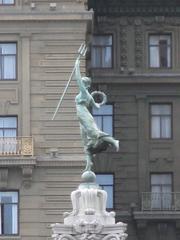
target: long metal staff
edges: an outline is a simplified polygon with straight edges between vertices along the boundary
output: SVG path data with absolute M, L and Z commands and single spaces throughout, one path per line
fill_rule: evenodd
M 75 65 L 72 71 L 68 81 L 64 90 L 61 96 L 55 111 L 53 115 L 52 120 L 54 120 L 57 113 L 62 103 L 62 101 L 66 92 L 68 88 L 73 75 L 75 70 Z M 86 43 L 82 43 L 78 50 L 78 57 L 75 59 L 81 59 L 79 58 L 83 56 L 84 57 L 87 51 L 87 48 L 85 44 Z

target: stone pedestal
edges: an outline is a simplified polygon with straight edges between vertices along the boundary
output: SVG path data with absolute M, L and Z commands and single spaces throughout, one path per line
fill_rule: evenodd
M 69 213 L 64 213 L 64 224 L 57 223 L 52 225 L 52 229 L 53 233 L 52 238 L 55 240 L 84 240 L 88 239 L 93 240 L 111 240 L 124 240 L 127 238 L 127 234 L 125 232 L 127 228 L 127 225 L 121 222 L 115 224 L 115 212 L 106 212 L 106 206 L 107 194 L 103 189 L 102 191 L 93 179 L 91 182 L 87 182 L 80 184 L 79 188 L 71 193 L 71 198 L 73 209 L 73 211 Z

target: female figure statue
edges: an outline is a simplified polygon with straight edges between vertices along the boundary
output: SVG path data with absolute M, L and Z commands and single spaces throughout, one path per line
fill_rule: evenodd
M 80 61 L 78 58 L 75 63 L 75 72 L 74 77 L 77 82 L 79 89 L 79 93 L 75 98 L 77 114 L 80 123 L 80 127 L 81 135 L 83 141 L 85 154 L 86 154 L 86 160 L 87 162 L 85 171 L 90 171 L 91 170 L 92 160 L 92 155 L 105 150 L 106 150 L 108 146 L 114 146 L 117 152 L 119 149 L 119 141 L 115 139 L 106 133 L 101 131 L 97 126 L 94 119 L 89 110 L 90 107 L 100 108 L 100 104 L 95 102 L 93 97 L 88 91 L 90 87 L 91 83 L 91 79 L 88 77 L 81 77 L 80 68 Z

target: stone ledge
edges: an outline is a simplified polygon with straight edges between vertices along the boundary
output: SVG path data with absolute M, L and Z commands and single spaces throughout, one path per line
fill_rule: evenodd
M 55 21 L 66 20 L 70 20 L 74 21 L 75 20 L 79 20 L 83 21 L 92 20 L 92 12 L 57 12 L 57 14 L 33 14 L 23 13 L 25 14 L 19 13 L 12 13 L 2 14 L 0 11 L 1 17 L 1 21 L 40 21 Z
M 5 156 L 0 156 L 0 167 L 4 167 L 6 166 L 8 167 L 21 166 L 19 167 L 24 166 L 32 166 L 36 165 L 36 157 L 17 157 L 9 155 L 10 156 L 3 157 Z
M 134 215 L 134 219 L 137 220 L 176 220 L 180 219 L 180 213 L 179 211 L 175 212 L 177 211 L 148 211 L 144 212 L 140 211 L 142 212 L 135 211 L 133 215 Z
M 0 236 L 0 240 L 21 240 L 21 237 L 19 236 Z

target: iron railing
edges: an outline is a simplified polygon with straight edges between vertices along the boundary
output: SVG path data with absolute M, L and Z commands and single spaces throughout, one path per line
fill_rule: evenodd
M 20 155 L 27 156 L 33 156 L 33 148 L 34 150 L 33 143 L 33 138 L 31 137 L 1 137 L 0 140 L 0 156 L 16 156 Z
M 142 195 L 142 211 L 180 211 L 180 192 L 164 192 L 166 193 L 160 192 L 143 192 Z

